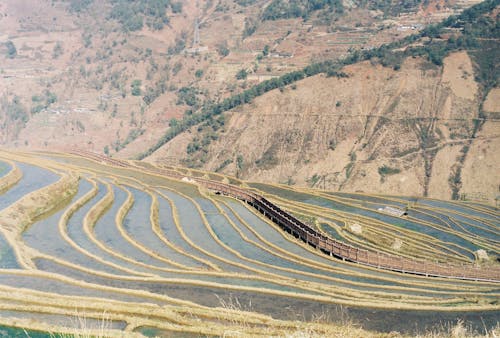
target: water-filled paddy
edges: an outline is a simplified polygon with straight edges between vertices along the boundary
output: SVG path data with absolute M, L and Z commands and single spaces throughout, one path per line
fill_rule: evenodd
M 349 321 L 368 329 L 413 333 L 462 318 L 479 330 L 496 325 L 499 316 L 498 299 L 500 292 L 498 284 L 420 277 L 374 269 L 329 257 L 287 234 L 244 202 L 214 194 L 193 184 L 171 180 L 147 173 L 153 166 L 148 164 L 140 169 L 114 168 L 84 159 L 68 157 L 63 161 L 78 165 L 95 175 L 85 172 L 80 180 L 77 194 L 59 209 L 34 223 L 22 235 L 22 241 L 42 254 L 32 253 L 35 276 L 20 271 L 12 250 L 0 233 L 0 285 L 17 288 L 22 292 L 33 290 L 47 292 L 53 295 L 92 297 L 130 303 L 131 309 L 152 304 L 173 306 L 183 301 L 209 308 L 209 312 L 199 318 L 192 314 L 193 323 L 205 320 L 223 323 L 226 319 L 218 319 L 217 308 L 228 305 L 286 320 L 310 320 L 320 317 L 335 323 Z M 366 228 L 376 234 L 377 226 L 384 236 L 389 233 L 402 237 L 412 233 L 414 242 L 428 246 L 434 241 L 438 244 L 432 253 L 462 254 L 474 259 L 470 252 L 485 245 L 494 246 L 500 218 L 492 209 L 452 203 L 416 204 L 402 198 L 369 195 L 301 192 L 264 185 L 251 184 L 270 194 L 277 194 L 273 198 L 308 222 L 312 219 L 333 237 L 342 240 L 346 233 L 342 220 L 352 217 L 371 226 Z M 31 191 L 35 191 L 57 180 L 59 175 L 45 169 L 17 162 L 25 176 L 1 197 L 8 196 L 7 206 Z M 93 180 L 97 181 L 97 191 L 62 224 L 62 216 L 75 202 L 94 188 Z M 39 317 L 44 322 L 72 326 L 64 322 L 71 314 L 48 314 Z M 385 206 L 404 208 L 409 205 L 408 216 L 400 218 L 379 211 Z M 19 311 L 9 308 L 0 315 L 22 318 L 36 318 L 36 313 Z M 114 196 L 108 207 L 95 219 L 95 209 L 111 191 Z M 154 326 L 138 323 L 137 332 L 156 332 Z M 130 193 L 134 200 L 129 209 L 119 217 Z M 326 223 L 334 223 L 344 230 L 338 232 Z M 114 328 L 123 329 L 127 323 L 117 322 Z M 472 307 L 486 310 L 466 313 Z M 442 312 L 449 309 L 457 309 L 463 312 Z M 59 171 L 65 172 L 64 164 L 60 163 Z M 374 311 L 374 306 L 387 308 Z M 215 179 L 221 181 L 224 177 L 216 175 Z M 200 177 L 209 177 L 198 171 Z M 288 205 L 282 198 L 291 200 Z M 11 299 L 12 308 L 17 303 Z
M 301 246 L 289 241 L 285 239 L 280 231 L 270 226 L 255 215 L 247 208 L 238 202 L 229 199 L 225 202 L 248 224 L 251 224 L 253 230 L 267 240 L 288 252 L 293 253 L 298 257 L 306 258 L 313 262 L 320 262 L 333 268 L 343 268 L 342 272 L 335 273 L 321 270 L 317 270 L 304 266 L 287 262 L 283 267 L 294 268 L 299 271 L 314 272 L 317 277 L 324 276 L 339 278 L 345 281 L 362 282 L 373 285 L 400 286 L 405 284 L 405 282 L 413 281 L 414 277 L 400 275 L 395 279 L 391 281 L 386 279 L 391 276 L 382 271 L 369 271 L 358 266 L 346 265 L 334 260 L 329 260 L 320 254 L 314 254 L 306 250 Z M 294 278 L 300 278 L 306 280 L 319 281 L 318 278 L 310 277 L 284 272 L 274 272 Z M 240 223 L 234 224 L 240 224 L 239 229 L 250 236 L 255 236 L 254 233 Z M 359 276 L 359 272 L 373 276 L 372 278 Z M 335 281 L 336 285 L 345 286 L 342 281 Z M 259 243 L 266 245 L 255 237 L 253 237 Z M 352 289 L 356 289 L 359 287 L 350 285 Z M 360 289 L 371 289 L 365 286 Z M 382 277 L 385 279 L 377 279 Z M 238 247 L 240 249 L 241 243 Z
M 12 168 L 10 164 L 6 162 L 0 160 L 0 178 L 6 175 Z
M 286 297 L 278 297 L 255 293 L 185 285 L 167 285 L 160 283 L 137 282 L 118 280 L 109 280 L 105 279 L 102 283 L 110 286 L 135 290 L 146 290 L 153 293 L 162 294 L 188 300 L 205 306 L 216 307 L 224 303 L 229 304 L 238 302 L 243 310 L 250 310 L 267 314 L 279 319 L 298 320 L 310 320 L 318 316 L 329 316 L 329 320 L 336 323 L 349 320 L 367 329 L 374 329 L 386 332 L 394 330 L 411 333 L 416 332 L 422 332 L 424 328 L 447 322 L 451 322 L 461 318 L 478 330 L 484 330 L 480 317 L 484 320 L 486 327 L 494 326 L 500 311 L 479 314 L 473 313 L 449 313 L 379 310 L 365 309 Z M 148 299 L 148 303 L 162 303 L 154 299 Z M 100 277 L 87 276 L 95 281 Z M 79 278 L 83 278 L 80 273 Z
M 268 185 L 253 183 L 251 185 L 268 193 L 273 193 L 300 202 L 349 213 L 353 215 L 358 215 L 366 217 L 389 224 L 395 227 L 399 227 L 419 233 L 422 233 L 433 237 L 441 241 L 445 245 L 449 243 L 455 244 L 450 248 L 471 259 L 475 258 L 472 252 L 481 248 L 480 246 L 466 239 L 444 229 L 440 229 L 439 226 L 431 226 L 405 218 L 393 216 L 364 207 L 360 208 L 342 201 L 334 198 L 327 198 L 315 195 L 308 194 Z
M 124 190 L 115 186 L 113 187 L 114 199 L 113 204 L 99 220 L 95 225 L 94 231 L 97 239 L 104 244 L 115 253 L 129 258 L 134 261 L 157 267 L 171 268 L 172 266 L 149 255 L 133 245 L 125 238 L 119 230 L 116 221 L 116 216 L 119 210 L 125 202 L 127 198 L 127 194 Z M 150 202 L 147 196 L 141 194 L 137 194 L 137 198 L 129 213 L 125 216 L 124 223 L 125 230 L 129 229 L 139 222 L 149 223 L 149 210 Z
M 117 274 L 124 274 L 121 270 L 104 263 L 96 261 L 91 255 L 96 255 L 106 262 L 116 263 L 120 266 L 121 261 L 106 252 L 96 245 L 87 235 L 84 230 L 84 218 L 97 202 L 103 198 L 106 193 L 105 185 L 101 183 L 98 186 L 98 192 L 89 202 L 75 212 L 69 220 L 66 227 L 67 234 L 77 247 L 81 248 L 86 253 L 83 253 L 75 249 L 76 253 L 69 251 L 66 258 L 72 261 L 77 261 L 82 266 L 101 271 Z
M 212 257 L 219 257 L 224 259 L 225 261 L 217 259 L 216 264 L 220 266 L 226 271 L 247 273 L 246 269 L 237 266 L 228 262 L 237 262 L 241 263 L 241 261 L 215 241 L 204 223 L 199 211 L 193 203 L 189 199 L 165 189 L 160 189 L 161 193 L 167 197 L 176 205 L 178 213 L 179 221 L 187 236 L 196 247 L 200 248 L 206 252 Z
M 11 246 L 7 241 L 2 233 L 0 233 L 0 269 L 14 269 L 19 268 L 19 265 L 17 261 L 16 256 Z
M 36 166 L 20 162 L 16 162 L 16 166 L 21 170 L 23 175 L 20 181 L 13 187 L 0 196 L 0 211 L 24 196 L 34 191 L 42 188 L 55 182 L 60 178 L 57 174 L 49 170 Z
M 144 247 L 155 252 L 164 258 L 192 268 L 197 267 L 199 268 L 205 265 L 173 249 L 164 243 L 153 230 L 150 218 L 150 210 L 152 199 L 149 194 L 133 188 L 127 188 L 133 195 L 135 203 L 134 204 L 124 219 L 123 224 L 124 229 L 128 234 L 131 237 Z
M 103 277 L 94 275 L 86 272 L 77 270 L 69 267 L 63 266 L 48 260 L 42 259 L 37 259 L 37 266 L 45 271 L 57 273 L 90 283 L 106 286 L 111 286 L 133 288 L 138 285 L 152 285 L 148 290 L 157 293 L 170 295 L 170 290 L 177 284 L 182 284 L 187 289 L 191 285 L 195 286 L 197 282 L 206 282 L 219 284 L 218 289 L 224 289 L 231 286 L 238 285 L 255 288 L 275 290 L 300 294 L 318 295 L 320 293 L 305 289 L 298 288 L 260 280 L 225 276 L 204 275 L 185 273 L 173 273 L 168 276 L 170 279 L 185 280 L 184 284 L 176 281 L 170 281 L 167 279 L 161 282 L 157 281 L 148 282 L 140 281 L 128 281 L 124 279 Z M 159 293 L 161 289 L 165 293 Z M 160 288 L 158 285 L 162 285 Z
M 41 276 L 17 275 L 14 273 L 2 273 L 0 276 L 0 283 L 7 286 L 45 292 L 70 296 L 78 296 L 102 298 L 111 299 L 120 301 L 137 302 L 152 302 L 148 299 L 135 296 L 122 292 L 116 292 L 101 290 L 91 285 L 84 287 L 59 280 L 56 275 L 51 278 Z M 43 264 L 54 265 L 54 263 L 41 259 L 36 261 L 39 266 L 43 266 Z
M 77 193 L 72 199 L 67 207 L 31 225 L 23 234 L 23 240 L 29 246 L 45 254 L 64 259 L 67 261 L 92 269 L 112 273 L 120 273 L 119 271 L 94 260 L 80 252 L 64 239 L 60 233 L 58 224 L 62 215 L 69 207 L 73 203 L 91 190 L 92 185 L 89 181 L 82 179 L 79 184 L 79 188 Z M 83 207 L 74 214 L 69 220 L 67 226 L 74 235 L 76 227 L 81 229 L 84 215 L 91 204 Z
M 196 251 L 182 236 L 179 231 L 176 225 L 172 212 L 171 204 L 160 195 L 158 196 L 159 210 L 159 226 L 161 231 L 166 239 L 172 244 L 181 250 L 186 256 Z M 208 255 L 198 251 L 195 256 L 201 260 L 197 261 L 202 264 L 202 268 L 206 268 L 208 266 L 203 262 L 212 260 Z

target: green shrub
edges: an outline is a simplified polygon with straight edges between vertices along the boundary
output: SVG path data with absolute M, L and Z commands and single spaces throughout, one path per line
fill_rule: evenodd
M 217 45 L 216 44 L 216 49 L 218 53 L 221 57 L 225 57 L 225 56 L 229 55 L 230 51 L 227 45 L 227 42 L 223 42 L 225 43 L 221 43 Z
M 77 13 L 81 12 L 85 10 L 92 4 L 93 0 L 70 0 L 69 10 L 73 12 L 77 12 Z
M 13 42 L 9 40 L 5 44 L 7 48 L 7 57 L 11 59 L 15 58 L 17 55 L 17 50 Z
M 142 92 L 141 90 L 141 86 L 142 84 L 141 80 L 136 79 L 136 80 L 133 81 L 131 85 L 131 94 L 134 96 L 140 96 Z
M 273 0 L 264 10 L 262 14 L 262 20 L 272 20 L 303 17 L 302 18 L 306 19 L 314 12 L 320 10 L 327 10 L 331 13 L 334 12 L 343 13 L 344 10 L 343 5 L 341 0 Z
M 243 80 L 247 78 L 248 74 L 246 70 L 245 69 L 241 69 L 241 70 L 237 72 L 236 77 L 236 79 L 241 80 Z
M 178 1 L 179 2 L 172 2 L 171 7 L 173 13 L 182 13 L 182 10 L 183 6 L 182 2 Z
M 122 26 L 123 31 L 136 31 L 142 29 L 145 22 L 148 27 L 155 30 L 163 29 L 164 25 L 169 23 L 169 19 L 166 14 L 167 9 L 170 7 L 174 13 L 180 13 L 182 10 L 182 2 L 172 2 L 169 0 L 138 0 L 134 1 L 126 0 L 112 0 L 112 6 L 110 14 L 110 18 L 117 20 Z
M 397 168 L 393 168 L 386 165 L 384 165 L 378 168 L 378 172 L 380 176 L 384 176 L 397 174 L 401 172 L 401 170 Z
M 203 76 L 204 72 L 202 69 L 198 69 L 197 71 L 196 69 L 195 76 L 195 77 L 200 78 Z

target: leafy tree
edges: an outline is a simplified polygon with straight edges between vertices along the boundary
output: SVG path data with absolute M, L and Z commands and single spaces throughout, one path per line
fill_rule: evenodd
M 93 2 L 93 0 L 71 0 L 70 3 L 69 10 L 73 12 L 77 12 L 78 13 L 83 11 L 87 9 Z
M 200 78 L 203 76 L 204 72 L 202 69 L 198 69 L 197 71 L 196 69 L 195 76 L 195 77 Z
M 247 17 L 246 19 L 245 17 L 245 23 L 243 33 L 243 38 L 245 38 L 252 35 L 256 30 L 257 28 L 257 23 L 256 21 L 252 19 Z
M 56 94 L 51 92 L 47 90 L 45 93 L 46 97 L 46 101 L 47 105 L 50 105 L 56 102 L 57 102 L 57 98 Z
M 111 10 L 110 17 L 120 22 L 124 31 L 136 31 L 142 29 L 145 22 L 150 29 L 159 30 L 161 29 L 170 21 L 166 14 L 167 9 L 170 7 L 174 13 L 180 13 L 182 10 L 182 2 L 172 2 L 169 0 L 138 0 L 134 1 L 128 0 L 111 0 L 113 5 Z
M 131 85 L 131 94 L 134 96 L 140 96 L 142 91 L 141 92 L 141 87 L 142 83 L 141 80 L 136 79 L 135 81 L 134 79 Z
M 182 68 L 182 63 L 180 62 L 176 62 L 173 67 L 172 70 L 172 74 L 174 75 L 178 74 L 178 73 Z
M 169 123 L 169 127 L 174 128 L 178 126 L 179 125 L 179 121 L 175 118 L 171 118 L 173 119 L 170 119 Z
M 262 53 L 263 56 L 268 56 L 270 51 L 270 49 L 269 45 L 265 45 Z
M 186 47 L 186 35 L 185 33 L 180 35 L 182 36 L 180 37 L 176 37 L 174 46 L 172 46 L 168 47 L 168 54 L 171 55 L 177 54 L 184 50 Z
M 303 17 L 302 18 L 306 19 L 314 12 L 320 10 L 328 10 L 330 12 L 337 12 L 342 13 L 344 9 L 341 0 L 273 0 L 264 10 L 262 14 L 262 20 L 272 20 Z
M 245 80 L 247 78 L 248 74 L 246 70 L 245 69 L 241 69 L 241 70 L 237 72 L 236 77 L 236 79 L 241 80 Z
M 384 176 L 388 175 L 392 175 L 397 174 L 401 172 L 400 169 L 396 168 L 393 168 L 386 165 L 384 165 L 380 167 L 379 166 L 378 171 L 379 175 Z
M 179 1 L 180 2 L 174 2 L 171 4 L 171 8 L 173 13 L 182 13 L 183 3 Z
M 177 104 L 185 104 L 189 106 L 197 106 L 198 104 L 198 99 L 196 96 L 197 92 L 196 88 L 190 87 L 184 87 L 180 88 L 177 94 L 178 98 Z
M 230 51 L 227 44 L 227 41 L 223 41 L 225 42 L 216 45 L 216 49 L 218 53 L 221 57 L 225 57 L 225 56 L 229 55 Z

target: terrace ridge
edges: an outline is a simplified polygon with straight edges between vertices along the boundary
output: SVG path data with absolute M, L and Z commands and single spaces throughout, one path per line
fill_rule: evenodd
M 500 268 L 494 267 L 482 267 L 471 264 L 458 265 L 437 263 L 424 260 L 413 259 L 389 254 L 373 250 L 362 249 L 331 238 L 322 234 L 260 195 L 250 190 L 237 187 L 233 185 L 197 177 L 189 177 L 189 179 L 206 188 L 215 192 L 242 200 L 252 206 L 284 230 L 304 242 L 328 255 L 347 261 L 384 270 L 423 276 L 500 283 Z M 110 158 L 106 156 L 85 151 L 72 151 L 73 154 L 118 167 L 139 169 L 147 172 L 181 180 L 187 176 L 170 169 L 138 167 L 126 161 Z

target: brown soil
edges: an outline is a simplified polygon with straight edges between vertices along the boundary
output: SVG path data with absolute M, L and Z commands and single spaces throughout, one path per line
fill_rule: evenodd
M 282 92 L 276 90 L 257 98 L 255 102 L 229 114 L 226 130 L 217 141 L 209 145 L 209 157 L 203 169 L 214 170 L 227 160 L 234 160 L 222 172 L 257 181 L 288 183 L 334 190 L 359 191 L 390 194 L 423 195 L 426 191 L 430 197 L 451 198 L 452 190 L 449 181 L 454 169 L 460 165 L 460 152 L 468 142 L 472 142 L 462 175 L 463 186 L 460 193 L 475 189 L 483 192 L 491 202 L 495 198 L 494 191 L 500 181 L 500 176 L 494 169 L 499 160 L 489 153 L 495 149 L 498 133 L 493 122 L 487 122 L 475 139 L 470 140 L 470 131 L 478 112 L 478 102 L 475 95 L 469 95 L 477 87 L 472 74 L 457 81 L 457 76 L 465 71 L 472 71 L 470 59 L 466 53 L 460 52 L 445 59 L 444 69 L 429 65 L 425 60 L 408 59 L 399 71 L 372 65 L 368 62 L 347 67 L 345 71 L 350 75 L 347 79 L 330 78 L 320 75 L 297 82 L 296 89 L 287 88 Z M 150 157 L 150 160 L 182 155 L 194 135 L 194 130 L 176 138 Z M 379 171 L 384 165 L 399 172 L 381 175 Z M 242 170 L 236 167 L 238 155 L 244 158 Z M 423 129 L 428 129 L 426 140 L 422 139 Z M 483 157 L 482 163 L 474 160 L 481 153 Z
M 483 109 L 485 112 L 494 113 L 500 113 L 500 88 L 493 88 L 488 94 L 488 95 L 483 105 Z
M 113 155 L 132 130 L 141 129 L 146 132 L 136 141 L 130 142 L 117 156 L 130 157 L 146 149 L 156 142 L 172 117 L 180 117 L 188 106 L 177 103 L 176 91 L 181 87 L 190 86 L 200 89 L 202 98 L 217 100 L 227 96 L 242 87 L 297 69 L 315 60 L 338 57 L 345 54 L 349 48 L 370 47 L 398 39 L 414 31 L 399 27 L 410 24 L 434 22 L 440 19 L 439 14 L 450 15 L 454 1 L 431 13 L 416 12 L 406 14 L 388 23 L 379 12 L 356 8 L 350 9 L 337 21 L 332 29 L 315 18 L 304 23 L 301 19 L 261 22 L 254 33 L 246 38 L 242 36 L 246 17 L 256 19 L 269 1 L 258 1 L 253 5 L 242 7 L 229 0 L 220 2 L 200 2 L 199 9 L 195 0 L 183 1 L 183 13 L 170 15 L 170 24 L 160 31 L 154 31 L 146 27 L 141 31 L 124 34 L 118 23 L 107 18 L 109 7 L 106 2 L 93 2 L 89 9 L 77 15 L 66 10 L 69 2 L 5 0 L 0 5 L 0 97 L 10 101 L 17 96 L 31 119 L 25 126 L 20 123 L 0 131 L 0 143 L 10 146 L 39 149 L 65 149 L 76 147 L 102 152 L 106 146 Z M 142 80 L 142 91 L 155 86 L 159 78 L 166 73 L 170 74 L 167 81 L 168 90 L 149 106 L 145 105 L 142 96 L 130 96 L 130 84 L 135 79 Z M 173 46 L 176 39 L 183 38 L 188 49 L 192 46 L 194 19 L 199 14 L 201 46 L 207 49 L 199 54 L 183 53 L 166 56 L 168 48 Z M 57 95 L 57 102 L 38 113 L 29 113 L 36 105 L 32 97 L 41 95 L 47 90 Z M 2 44 L 9 40 L 16 46 L 18 54 L 13 60 L 5 57 Z M 236 81 L 235 74 L 241 69 L 246 69 L 251 73 L 247 81 Z M 221 44 L 226 44 L 230 52 L 225 58 L 216 52 Z M 260 60 L 256 58 L 267 44 L 270 48 L 270 54 Z M 61 55 L 54 57 L 53 52 L 58 42 L 62 47 Z M 193 74 L 201 68 L 205 74 L 199 79 Z M 176 75 L 171 71 L 177 63 L 182 67 Z M 12 121 L 5 121 L 4 112 L 0 112 L 0 121 L 8 124 Z M 111 80 L 117 73 L 119 77 L 115 81 L 121 89 L 113 85 Z M 158 70 L 150 71 L 152 62 L 157 64 Z M 89 36 L 90 46 L 85 44 L 85 36 Z M 152 54 L 149 58 L 145 52 L 149 48 Z
M 0 143 L 10 147 L 61 150 L 80 148 L 102 153 L 106 148 L 114 157 L 133 157 L 156 143 L 168 127 L 170 118 L 180 118 L 188 106 L 178 102 L 177 91 L 184 86 L 196 88 L 201 99 L 219 100 L 253 84 L 301 67 L 313 61 L 335 58 L 345 54 L 349 48 L 372 47 L 413 33 L 415 25 L 435 22 L 454 12 L 442 1 L 432 1 L 428 8 L 385 20 L 379 12 L 352 8 L 330 28 L 315 18 L 307 22 L 297 19 L 260 23 L 253 35 L 242 37 L 245 17 L 256 18 L 267 1 L 260 1 L 254 6 L 242 7 L 229 0 L 222 2 L 223 10 L 217 10 L 217 3 L 204 4 L 197 10 L 195 0 L 183 1 L 183 14 L 170 15 L 170 24 L 158 32 L 145 28 L 140 32 L 123 33 L 118 23 L 107 19 L 106 2 L 94 2 L 89 11 L 76 15 L 67 11 L 66 2 L 5 0 L 0 5 L 0 100 L 10 103 L 16 96 L 29 118 L 28 123 L 14 122 L 0 108 L 0 122 L 6 126 L 0 132 Z M 340 79 L 318 76 L 299 82 L 296 87 L 269 93 L 237 112 L 231 112 L 223 136 L 210 146 L 208 160 L 203 168 L 213 170 L 228 160 L 233 160 L 223 172 L 255 180 L 289 183 L 332 189 L 412 194 L 428 194 L 445 197 L 451 192 L 448 180 L 451 168 L 457 167 L 456 152 L 471 137 L 472 119 L 478 115 L 477 88 L 470 59 L 464 51 L 447 57 L 443 68 L 434 67 L 419 60 L 409 60 L 399 72 L 366 63 L 346 68 L 351 78 Z M 473 190 L 467 174 L 475 168 L 470 162 L 478 153 L 493 154 L 494 131 L 480 133 L 472 146 L 464 168 L 463 190 Z M 186 148 L 196 129 L 177 138 L 151 158 L 180 164 L 186 156 Z M 199 12 L 202 52 L 166 55 L 175 40 L 184 37 L 187 49 L 192 46 L 194 21 Z M 131 84 L 134 79 L 142 80 L 142 91 L 153 88 L 163 76 L 167 89 L 150 105 L 144 104 L 143 95 L 131 96 Z M 30 112 L 37 106 L 33 98 L 48 91 L 57 95 L 57 102 L 39 112 Z M 483 107 L 492 119 L 498 111 L 498 90 L 492 90 Z M 481 187 L 494 186 L 499 179 L 490 167 L 497 163 L 489 156 L 479 170 L 492 173 Z M 17 56 L 10 60 L 4 53 L 4 43 L 10 40 L 16 45 Z M 247 81 L 235 80 L 235 73 L 244 68 L 250 73 Z M 381 176 L 378 171 L 384 165 L 400 172 Z M 216 50 L 225 43 L 231 52 L 223 57 Z M 472 4 L 450 1 L 449 6 L 457 5 L 459 10 Z M 271 53 L 261 59 L 257 58 L 267 44 Z M 424 142 L 420 137 L 424 129 L 429 129 L 429 138 Z M 57 44 L 63 46 L 60 56 L 53 56 Z M 244 160 L 242 168 L 235 167 L 240 154 Z M 200 79 L 194 75 L 197 70 L 204 70 Z M 135 140 L 128 135 L 142 132 Z M 85 45 L 86 36 L 90 36 L 90 45 Z M 486 122 L 484 128 L 494 130 Z

